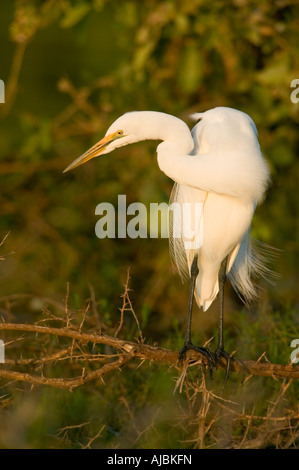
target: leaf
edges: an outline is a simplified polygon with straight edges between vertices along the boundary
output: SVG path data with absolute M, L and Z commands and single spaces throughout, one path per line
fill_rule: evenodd
M 80 4 L 73 7 L 69 5 L 66 11 L 66 13 L 63 19 L 61 20 L 60 25 L 63 28 L 70 28 L 78 23 L 87 15 L 91 8 L 88 4 L 82 3 L 80 3 Z

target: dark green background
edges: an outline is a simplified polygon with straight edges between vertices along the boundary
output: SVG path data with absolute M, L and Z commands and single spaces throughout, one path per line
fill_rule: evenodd
M 299 76 L 299 12 L 293 1 L 220 1 L 208 2 L 200 0 L 94 1 L 43 1 L 2 2 L 0 18 L 0 77 L 6 83 L 6 103 L 0 105 L 0 198 L 1 216 L 0 239 L 10 232 L 0 251 L 6 260 L 0 262 L 0 293 L 3 317 L 12 309 L 15 318 L 34 322 L 39 316 L 46 299 L 63 302 L 67 285 L 70 281 L 70 305 L 79 310 L 90 296 L 90 285 L 94 289 L 101 315 L 112 325 L 118 323 L 123 287 L 129 266 L 131 278 L 131 300 L 141 320 L 147 341 L 178 347 L 174 338 L 182 339 L 188 291 L 171 267 L 167 239 L 98 239 L 95 234 L 95 207 L 101 202 L 117 203 L 117 194 L 127 194 L 127 202 L 168 202 L 172 181 L 159 171 L 155 155 L 156 143 L 147 142 L 135 144 L 93 161 L 67 174 L 61 174 L 64 168 L 105 134 L 107 128 L 120 115 L 131 110 L 156 110 L 176 115 L 192 125 L 188 115 L 218 106 L 230 106 L 248 113 L 256 123 L 262 150 L 271 168 L 272 182 L 264 204 L 257 209 L 253 223 L 253 236 L 281 250 L 270 267 L 281 274 L 275 285 L 260 281 L 263 290 L 259 305 L 248 313 L 228 286 L 226 293 L 226 321 L 232 338 L 231 349 L 252 353 L 252 359 L 272 347 L 272 361 L 285 362 L 289 360 L 290 342 L 298 333 L 298 137 L 299 105 L 291 102 L 291 81 Z M 194 326 L 202 342 L 215 333 L 217 303 L 204 316 L 196 311 Z M 16 301 L 16 294 L 27 294 L 8 308 L 7 303 Z M 32 438 L 28 445 L 48 445 Z M 270 340 L 273 331 L 284 332 L 279 335 Z M 134 319 L 128 318 L 128 322 L 134 330 Z

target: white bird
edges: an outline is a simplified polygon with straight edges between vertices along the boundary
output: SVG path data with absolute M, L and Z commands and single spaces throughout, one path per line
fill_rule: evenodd
M 139 111 L 127 113 L 117 119 L 109 128 L 105 137 L 67 167 L 65 172 L 78 166 L 93 158 L 110 152 L 125 145 L 144 140 L 162 140 L 157 149 L 158 165 L 163 172 L 175 182 L 170 201 L 180 204 L 188 203 L 192 206 L 191 215 L 178 218 L 174 215 L 173 226 L 182 228 L 180 238 L 170 236 L 170 245 L 172 257 L 181 275 L 188 274 L 191 278 L 188 319 L 184 346 L 180 354 L 181 360 L 188 349 L 194 349 L 201 352 L 208 359 L 210 366 L 214 366 L 220 356 L 226 357 L 229 369 L 230 356 L 225 352 L 223 342 L 223 296 L 224 282 L 227 277 L 245 302 L 251 299 L 257 294 L 251 279 L 252 272 L 263 270 L 263 266 L 254 254 L 251 244 L 250 230 L 252 218 L 257 204 L 262 201 L 270 179 L 268 167 L 261 153 L 255 124 L 249 116 L 243 112 L 227 107 L 218 107 L 192 116 L 198 122 L 191 132 L 186 123 L 174 116 L 159 112 L 149 111 Z M 204 312 L 208 309 L 219 293 L 220 302 L 218 346 L 214 354 L 207 348 L 195 347 L 191 341 L 191 323 L 193 296 Z M 193 223 L 194 236 L 186 238 L 184 225 Z M 201 203 L 202 212 L 196 215 L 195 203 Z

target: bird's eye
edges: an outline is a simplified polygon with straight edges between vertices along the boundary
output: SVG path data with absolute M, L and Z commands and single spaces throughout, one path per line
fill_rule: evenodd
M 117 135 L 121 136 L 122 134 L 123 136 L 123 131 L 121 130 L 120 129 L 117 133 Z

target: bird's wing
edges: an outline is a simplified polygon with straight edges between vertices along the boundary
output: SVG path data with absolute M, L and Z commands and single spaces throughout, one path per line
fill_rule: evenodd
M 183 280 L 189 277 L 190 269 L 195 253 L 200 249 L 203 243 L 203 208 L 207 193 L 192 187 L 175 183 L 170 198 L 170 205 L 169 242 L 171 258 Z
M 279 276 L 276 272 L 270 269 L 269 266 L 277 257 L 279 250 L 276 249 L 269 245 L 254 239 L 250 236 L 250 227 L 243 238 L 234 260 L 232 260 L 230 269 L 228 269 L 228 277 L 233 287 L 246 305 L 248 305 L 257 298 L 259 293 L 257 285 L 253 282 L 253 278 L 262 277 L 271 283 L 275 283 L 275 281 Z
M 204 191 L 227 195 L 249 200 L 261 200 L 269 181 L 269 171 L 266 163 L 262 157 L 257 139 L 242 132 L 236 132 L 234 128 L 222 123 L 210 124 L 205 127 L 200 121 L 192 131 L 194 142 L 194 149 L 190 155 L 182 155 L 178 152 L 171 152 L 166 148 L 164 152 L 158 152 L 158 161 L 160 169 L 168 176 L 179 184 L 186 185 Z
M 169 246 L 171 259 L 175 266 L 182 279 L 183 280 L 189 278 L 188 263 L 182 235 L 182 227 L 181 218 L 176 216 L 178 214 L 172 209 L 169 213 Z M 180 198 L 180 184 L 175 183 L 172 190 L 170 198 L 170 207 L 177 203 Z

